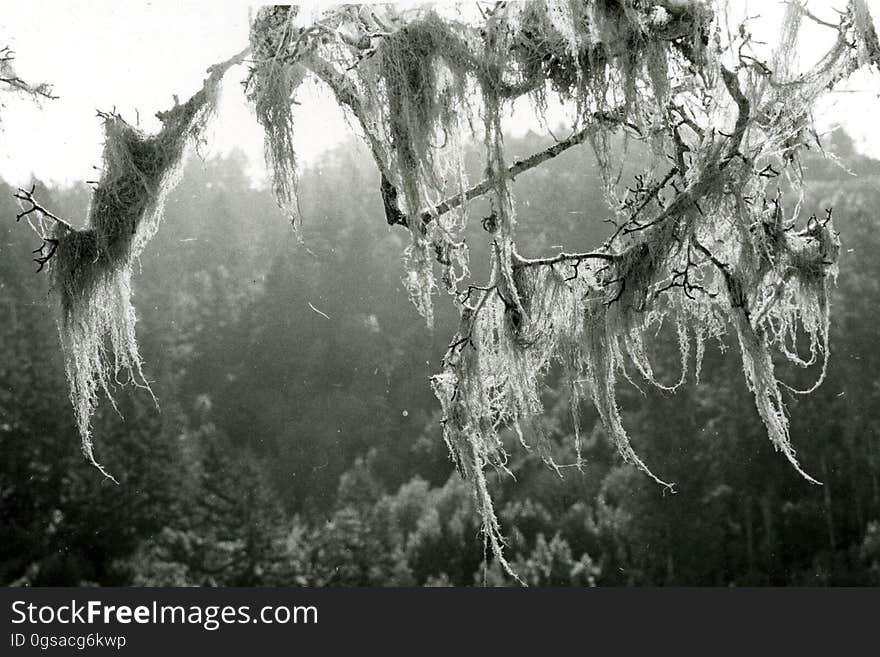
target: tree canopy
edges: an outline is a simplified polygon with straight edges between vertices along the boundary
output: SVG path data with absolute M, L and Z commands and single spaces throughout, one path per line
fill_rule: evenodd
M 102 176 L 95 187 L 85 227 L 79 229 L 41 205 L 32 190 L 20 190 L 21 218 L 33 219 L 43 241 L 37 261 L 48 267 L 61 309 L 60 328 L 70 391 L 85 454 L 93 463 L 90 422 L 99 397 L 121 376 L 147 387 L 135 337 L 135 314 L 130 301 L 132 266 L 160 224 L 164 196 L 173 185 L 189 145 L 201 137 L 223 75 L 234 63 L 249 63 L 246 93 L 265 132 L 277 199 L 295 224 L 300 223 L 292 100 L 306 78 L 328 86 L 367 142 L 375 163 L 387 222 L 407 228 L 411 240 L 403 255 L 405 288 L 430 327 L 436 293 L 446 292 L 460 313 L 460 325 L 431 384 L 442 406 L 444 438 L 462 475 L 473 483 L 486 541 L 504 567 L 501 533 L 486 483 L 486 467 L 506 468 L 507 456 L 500 433 L 509 429 L 557 468 L 538 418 L 543 414 L 542 377 L 555 366 L 566 380 L 577 445 L 581 404 L 589 398 L 622 456 L 671 489 L 635 454 L 621 419 L 614 386 L 619 376 L 673 390 L 699 371 L 706 342 L 731 332 L 740 346 L 744 376 L 771 441 L 804 477 L 791 443 L 782 390 L 811 393 L 825 376 L 829 354 L 829 287 L 836 278 L 839 247 L 830 208 L 802 208 L 800 153 L 819 144 L 811 125 L 811 109 L 822 94 L 863 66 L 880 66 L 880 45 L 865 0 L 851 0 L 835 25 L 819 20 L 797 2 L 788 2 L 777 47 L 765 56 L 750 34 L 748 22 L 732 27 L 723 4 L 693 0 L 537 0 L 398 11 L 392 6 L 340 6 L 308 21 L 292 6 L 267 7 L 256 13 L 248 49 L 211 69 L 202 91 L 158 116 L 164 124 L 158 135 L 145 134 L 114 113 L 102 114 L 107 135 Z M 593 147 L 615 217 L 607 239 L 590 251 L 523 255 L 517 248 L 517 225 L 529 222 L 514 212 L 512 178 L 583 142 Z M 527 98 L 539 118 L 557 101 L 571 108 L 570 134 L 546 149 L 512 163 L 505 150 L 502 115 L 517 98 Z M 486 281 L 471 278 L 464 230 L 478 196 L 489 201 L 489 213 L 479 218 L 489 244 Z M 818 21 L 836 37 L 829 51 L 808 71 L 797 68 L 795 48 L 803 21 Z M 675 335 L 682 375 L 671 383 L 656 378 L 649 345 L 665 325 Z M 819 370 L 816 382 L 799 390 L 777 380 L 773 355 Z M 486 178 L 471 184 L 462 159 L 469 134 L 482 142 Z M 640 171 L 626 173 L 613 145 L 622 140 L 647 153 Z

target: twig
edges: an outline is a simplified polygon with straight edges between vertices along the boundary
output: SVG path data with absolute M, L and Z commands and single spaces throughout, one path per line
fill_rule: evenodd
M 9 46 L 0 47 L 0 71 L 3 75 L 0 78 L 0 82 L 8 85 L 13 88 L 33 96 L 51 100 L 56 100 L 58 96 L 53 95 L 51 86 L 45 83 L 37 84 L 31 84 L 20 78 L 13 69 L 13 62 L 15 58 L 15 54 Z
M 693 243 L 694 247 L 710 260 L 720 272 L 724 278 L 731 304 L 732 307 L 737 307 L 741 308 L 747 320 L 751 321 L 747 300 L 741 284 L 728 265 L 720 260 L 710 251 L 694 238 Z
M 40 265 L 36 271 L 38 274 L 51 259 L 55 254 L 59 244 L 59 240 L 47 237 L 42 237 L 43 242 L 40 247 L 32 251 L 32 254 L 38 254 L 40 255 L 32 260 Z M 48 253 L 46 251 L 47 244 L 49 247 Z
M 836 31 L 840 30 L 840 26 L 826 21 L 819 18 L 814 14 L 809 11 L 803 3 L 801 3 L 798 9 L 801 13 L 804 16 L 818 24 L 835 30 Z
M 19 188 L 17 193 L 12 196 L 20 201 L 30 203 L 31 207 L 22 211 L 16 215 L 16 221 L 20 221 L 24 217 L 29 215 L 34 212 L 37 212 L 44 217 L 54 221 L 71 232 L 76 232 L 76 229 L 69 223 L 46 209 L 36 201 L 33 195 L 36 186 L 32 184 L 32 188 L 28 191 L 23 188 Z
M 626 234 L 644 229 L 656 223 L 656 220 L 640 226 L 636 221 L 637 217 L 672 179 L 672 178 L 680 172 L 678 167 L 673 167 L 660 182 L 651 188 L 646 194 L 639 205 L 631 215 L 628 220 L 620 225 L 615 232 L 606 242 L 609 246 L 621 233 Z M 636 228 L 630 228 L 630 224 L 635 224 Z
M 618 260 L 620 256 L 616 254 L 598 251 L 594 252 L 576 253 L 560 253 L 554 256 L 530 259 L 514 254 L 513 267 L 546 266 L 551 266 L 559 263 L 571 261 L 578 261 L 589 259 L 599 259 L 611 262 Z

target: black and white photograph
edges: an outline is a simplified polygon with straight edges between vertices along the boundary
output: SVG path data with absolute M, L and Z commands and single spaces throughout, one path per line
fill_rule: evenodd
M 0 0 L 0 582 L 4 588 L 229 588 L 684 588 L 879 587 L 880 577 L 880 0 L 557 0 L 259 4 L 240 2 Z M 76 637 L 39 635 L 13 625 L 3 646 L 74 647 Z M 132 645 L 122 625 L 77 630 L 87 647 Z M 320 608 L 289 606 L 255 623 L 317 622 Z M 66 613 L 126 623 L 120 609 L 73 604 Z M 48 621 L 22 604 L 1 612 L 15 623 Z M 162 607 L 137 607 L 133 617 L 161 621 Z

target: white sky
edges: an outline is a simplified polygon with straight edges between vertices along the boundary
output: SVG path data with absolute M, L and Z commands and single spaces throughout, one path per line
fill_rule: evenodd
M 0 45 L 10 44 L 15 52 L 17 72 L 29 82 L 52 82 L 58 100 L 44 102 L 41 109 L 27 101 L 4 97 L 5 108 L 0 115 L 0 177 L 11 183 L 22 183 L 35 176 L 43 180 L 64 183 L 97 177 L 103 134 L 94 110 L 117 110 L 131 122 L 139 115 L 142 128 L 158 129 L 154 113 L 172 106 L 172 93 L 185 100 L 201 86 L 207 66 L 226 59 L 246 46 L 250 3 L 230 0 L 198 1 L 0 0 Z M 244 99 L 240 83 L 247 71 L 239 66 L 227 74 L 219 114 L 208 136 L 208 156 L 239 148 L 249 156 L 256 179 L 264 175 L 261 131 Z M 880 132 L 875 128 L 880 110 L 880 76 L 860 76 L 849 84 L 849 91 L 832 94 L 819 110 L 818 123 L 823 130 L 838 122 L 852 134 L 861 151 L 880 158 Z M 324 149 L 339 143 L 347 130 L 340 111 L 328 97 L 314 89 L 304 98 L 295 123 L 298 150 L 304 162 L 313 161 Z M 731 1 L 733 6 L 771 17 L 762 25 L 755 25 L 756 34 L 766 29 L 770 37 L 781 13 L 779 0 Z M 816 27 L 803 40 L 802 59 L 813 60 L 826 50 L 829 30 Z M 836 23 L 833 7 L 843 6 L 843 0 L 815 0 L 808 5 L 819 16 Z M 876 21 L 880 16 L 880 0 L 867 0 Z M 517 132 L 530 127 L 517 119 Z

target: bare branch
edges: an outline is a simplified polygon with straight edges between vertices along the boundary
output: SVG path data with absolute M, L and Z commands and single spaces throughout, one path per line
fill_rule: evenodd
M 32 254 L 40 254 L 32 260 L 37 263 L 40 267 L 36 270 L 38 274 L 55 254 L 60 242 L 56 239 L 47 237 L 42 237 L 43 242 L 38 248 L 32 251 Z M 46 250 L 48 246 L 48 251 Z
M 15 73 L 12 62 L 15 60 L 15 54 L 8 46 L 4 46 L 0 51 L 0 83 L 6 84 L 13 89 L 27 94 L 35 98 L 53 100 L 59 98 L 52 93 L 52 87 L 46 83 L 36 84 L 31 84 L 25 81 Z
M 577 262 L 588 259 L 598 259 L 613 262 L 619 259 L 619 254 L 597 251 L 593 252 L 577 253 L 560 253 L 554 256 L 531 259 L 516 255 L 513 264 L 514 267 L 544 266 L 550 266 L 564 262 Z
M 542 151 L 536 153 L 522 160 L 514 162 L 505 172 L 505 177 L 512 180 L 519 174 L 536 167 L 573 147 L 582 143 L 604 124 L 622 125 L 623 121 L 621 111 L 595 113 L 592 122 L 588 126 Z M 467 190 L 462 194 L 457 194 L 446 199 L 430 210 L 422 213 L 421 219 L 424 224 L 430 223 L 433 219 L 461 206 L 463 198 L 465 203 L 485 194 L 494 188 L 497 181 L 487 178 Z
M 20 221 L 24 217 L 29 215 L 34 212 L 38 212 L 41 216 L 54 221 L 72 233 L 77 231 L 70 223 L 54 214 L 38 203 L 33 194 L 35 190 L 35 185 L 29 190 L 20 187 L 17 193 L 13 193 L 13 197 L 24 203 L 30 203 L 32 207 L 25 209 L 16 215 L 16 221 Z

